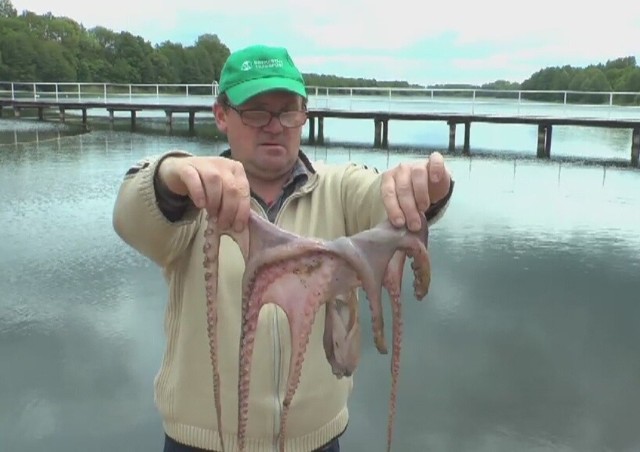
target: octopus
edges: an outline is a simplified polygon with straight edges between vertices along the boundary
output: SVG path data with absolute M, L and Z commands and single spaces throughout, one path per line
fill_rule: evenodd
M 431 275 L 430 262 L 427 250 L 428 232 L 427 222 L 423 215 L 421 232 L 412 232 L 405 228 L 396 228 L 387 220 L 369 229 L 353 235 L 340 237 L 330 241 L 299 236 L 281 229 L 252 211 L 244 231 L 220 230 L 211 216 L 207 215 L 204 246 L 204 274 L 207 309 L 207 328 L 213 373 L 214 403 L 218 421 L 218 431 L 222 432 L 216 329 L 217 318 L 218 250 L 222 235 L 229 235 L 240 248 L 245 264 L 242 282 L 242 324 L 239 348 L 238 414 L 237 437 L 239 450 L 244 451 L 248 416 L 250 377 L 253 348 L 260 309 L 268 302 L 276 303 L 287 315 L 292 341 L 290 365 L 280 419 L 279 449 L 283 452 L 289 408 L 300 380 L 304 357 L 315 316 L 324 305 L 325 312 L 323 345 L 328 363 L 337 379 L 353 375 L 359 362 L 361 344 L 357 289 L 363 289 L 369 302 L 374 342 L 379 353 L 388 354 L 382 311 L 382 287 L 386 289 L 391 302 L 392 322 L 391 389 L 387 430 L 387 451 L 391 446 L 395 417 L 402 334 L 401 301 L 401 283 L 406 257 L 410 257 L 414 278 L 413 290 L 416 300 L 422 300 L 428 292 Z M 225 446 L 220 434 L 222 452 Z

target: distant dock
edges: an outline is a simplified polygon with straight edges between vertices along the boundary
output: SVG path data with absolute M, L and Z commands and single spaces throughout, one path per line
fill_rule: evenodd
M 553 130 L 555 126 L 573 126 L 631 130 L 630 166 L 638 169 L 640 161 L 640 109 L 636 107 L 623 107 L 626 117 L 578 117 L 572 113 L 560 114 L 560 109 L 569 106 L 567 99 L 571 92 L 558 92 L 562 97 L 560 103 L 537 104 L 537 107 L 548 105 L 550 111 L 543 114 L 520 114 L 518 109 L 531 107 L 521 98 L 528 93 L 516 91 L 510 105 L 517 111 L 476 112 L 492 102 L 478 96 L 475 90 L 470 90 L 471 99 L 458 99 L 459 111 L 437 111 L 438 100 L 434 96 L 435 90 L 417 94 L 405 89 L 388 89 L 388 94 L 380 98 L 394 104 L 394 108 L 361 108 L 357 103 L 369 97 L 366 88 L 335 88 L 342 94 L 334 99 L 340 99 L 336 106 L 328 104 L 329 88 L 309 87 L 311 101 L 308 113 L 308 143 L 321 145 L 325 143 L 325 118 L 373 120 L 374 128 L 372 143 L 374 148 L 388 149 L 390 141 L 390 121 L 418 121 L 445 122 L 449 127 L 448 151 L 455 152 L 458 125 L 464 126 L 463 154 L 470 155 L 471 127 L 473 123 L 537 125 L 536 157 L 543 159 L 551 159 Z M 56 110 L 60 121 L 65 121 L 67 112 L 78 111 L 83 125 L 88 126 L 88 110 L 105 110 L 111 122 L 115 121 L 115 113 L 128 113 L 132 129 L 140 112 L 163 112 L 168 128 L 172 127 L 175 114 L 187 114 L 189 131 L 194 132 L 196 114 L 213 118 L 212 106 L 217 90 L 217 85 L 141 85 L 142 94 L 133 93 L 136 85 L 115 86 L 120 90 L 115 94 L 108 93 L 114 86 L 107 84 L 89 85 L 60 83 L 30 83 L 27 90 L 21 90 L 18 83 L 4 82 L 10 89 L 0 91 L 0 118 L 9 108 L 15 117 L 19 117 L 26 111 L 36 111 L 38 119 L 45 120 L 45 111 Z M 594 93 L 609 98 L 608 108 L 614 108 L 614 96 L 634 95 L 638 93 Z M 425 100 L 434 111 L 425 111 L 414 107 Z M 173 89 L 172 95 L 161 94 L 161 89 Z M 323 89 L 328 94 L 323 98 Z
M 470 154 L 471 123 L 518 124 L 537 125 L 538 129 L 536 154 L 538 158 L 551 158 L 552 132 L 554 126 L 579 126 L 624 129 L 632 129 L 632 141 L 630 153 L 630 165 L 638 168 L 640 153 L 640 120 L 554 117 L 541 117 L 509 115 L 452 114 L 448 113 L 411 113 L 389 112 L 364 112 L 329 110 L 311 110 L 309 114 L 309 142 L 319 144 L 324 143 L 324 128 L 323 123 L 325 118 L 364 119 L 370 119 L 374 121 L 374 129 L 373 146 L 380 148 L 388 149 L 389 141 L 389 124 L 390 120 L 399 121 L 437 121 L 446 122 L 449 127 L 449 138 L 448 151 L 455 151 L 457 125 L 464 125 L 464 135 L 463 154 Z

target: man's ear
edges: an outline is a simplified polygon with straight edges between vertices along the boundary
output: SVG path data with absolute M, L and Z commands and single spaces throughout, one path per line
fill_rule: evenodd
M 217 102 L 213 104 L 213 113 L 217 128 L 223 133 L 226 133 L 227 126 L 226 115 L 227 117 L 227 112 L 223 105 L 222 105 Z

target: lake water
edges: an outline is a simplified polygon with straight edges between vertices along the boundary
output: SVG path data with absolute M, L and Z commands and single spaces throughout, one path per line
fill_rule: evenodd
M 431 230 L 430 249 L 434 275 L 429 297 L 419 304 L 405 293 L 405 329 L 394 450 L 448 452 L 639 451 L 640 443 L 640 170 L 517 158 L 468 158 L 451 154 L 446 158 L 458 184 L 447 215 Z M 127 168 L 141 157 L 178 147 L 201 155 L 220 152 L 224 147 L 199 133 L 194 137 L 166 133 L 155 123 L 143 127 L 156 133 L 133 133 L 121 127 L 78 135 L 74 126 L 4 119 L 0 121 L 0 360 L 0 452 L 161 451 L 162 429 L 153 402 L 153 380 L 165 345 L 162 327 L 166 294 L 160 271 L 121 242 L 112 229 L 111 216 L 116 191 Z M 350 406 L 351 423 L 341 443 L 345 452 L 385 450 L 390 357 L 377 355 L 366 323 L 363 328 L 364 353 Z M 424 151 L 447 143 L 447 127 L 391 124 L 392 136 L 409 144 L 401 150 L 374 151 L 364 146 L 304 147 L 311 157 L 331 162 L 355 160 L 384 169 L 403 160 L 420 159 Z M 627 137 L 604 129 L 554 132 L 567 151 L 627 157 Z M 477 126 L 472 132 L 483 148 L 499 154 L 502 149 L 535 149 L 535 134 L 502 126 L 498 134 Z M 367 125 L 327 121 L 324 128 L 330 138 L 368 138 Z M 363 320 L 370 319 L 364 305 Z

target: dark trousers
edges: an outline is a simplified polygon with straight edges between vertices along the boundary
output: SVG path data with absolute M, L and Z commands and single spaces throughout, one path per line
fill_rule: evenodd
M 165 435 L 165 442 L 163 452 L 213 452 L 211 451 L 205 451 L 205 450 L 181 444 L 169 437 L 170 436 Z M 339 438 L 334 438 L 330 442 L 318 449 L 312 452 L 340 452 Z

